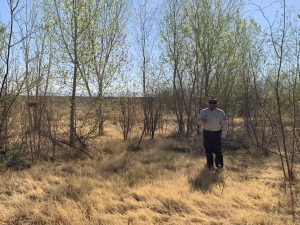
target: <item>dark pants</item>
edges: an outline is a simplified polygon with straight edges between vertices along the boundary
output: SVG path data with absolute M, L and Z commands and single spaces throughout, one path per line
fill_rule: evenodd
M 215 155 L 215 163 L 216 167 L 223 167 L 223 158 L 221 144 L 221 131 L 208 131 L 204 130 L 203 134 L 204 146 L 207 159 L 207 167 L 209 168 L 213 168 L 213 152 Z

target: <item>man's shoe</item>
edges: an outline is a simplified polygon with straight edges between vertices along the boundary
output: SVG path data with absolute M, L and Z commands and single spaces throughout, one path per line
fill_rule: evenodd
M 221 166 L 219 166 L 215 169 L 219 172 L 222 172 L 223 171 L 223 167 Z
M 209 166 L 206 168 L 210 171 L 213 171 L 214 169 L 214 167 L 213 166 Z

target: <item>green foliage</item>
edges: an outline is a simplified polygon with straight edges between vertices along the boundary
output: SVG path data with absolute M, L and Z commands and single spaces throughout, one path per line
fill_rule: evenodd
M 261 31 L 261 27 L 252 17 L 249 22 L 250 24 L 249 23 L 251 31 L 254 32 L 253 35 L 259 35 L 259 34 Z
M 0 35 L 2 36 L 5 32 L 5 28 L 4 24 L 0 23 Z

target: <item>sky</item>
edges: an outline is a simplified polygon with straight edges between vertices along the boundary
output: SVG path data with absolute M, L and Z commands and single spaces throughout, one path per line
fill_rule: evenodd
M 260 5 L 266 14 L 271 19 L 275 18 L 276 16 L 277 11 L 280 10 L 280 5 L 278 4 L 279 0 L 245 0 L 245 5 L 244 10 L 241 15 L 245 18 L 249 18 L 253 17 L 263 28 L 267 25 L 265 20 L 257 9 L 257 7 L 252 4 L 252 2 L 255 4 Z M 9 17 L 8 18 L 9 14 L 7 4 L 7 0 L 0 0 L 0 20 L 3 21 L 7 21 Z M 300 0 L 286 0 L 287 8 L 291 10 L 297 12 L 295 13 L 300 14 Z M 132 2 L 132 9 L 134 9 L 137 4 L 143 0 L 131 0 Z M 153 0 L 151 1 L 157 2 L 157 0 Z
M 281 6 L 280 1 L 276 0 L 249 0 L 245 1 L 244 9 L 241 14 L 244 18 L 248 19 L 252 18 L 263 28 L 267 28 L 268 24 L 266 20 L 260 11 L 258 6 L 260 6 L 263 11 L 268 19 L 269 19 L 271 23 L 275 21 L 274 20 L 278 19 L 279 14 L 281 11 Z M 296 15 L 300 13 L 300 0 L 286 0 L 286 4 L 287 14 L 288 16 L 292 14 Z

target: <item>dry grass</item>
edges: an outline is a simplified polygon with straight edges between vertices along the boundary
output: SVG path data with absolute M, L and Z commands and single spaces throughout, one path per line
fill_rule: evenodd
M 146 142 L 141 152 L 126 152 L 126 144 L 118 141 L 113 141 L 102 145 L 102 155 L 92 160 L 81 160 L 65 162 L 44 162 L 29 169 L 17 172 L 9 171 L 3 172 L 0 181 L 0 224 L 20 225 L 31 224 L 110 224 L 114 225 L 121 224 L 173 224 L 229 224 L 249 224 L 266 225 L 299 224 L 300 207 L 299 202 L 299 182 L 290 187 L 284 184 L 280 167 L 273 158 L 263 159 L 243 151 L 229 152 L 225 153 L 226 170 L 221 173 L 207 171 L 204 167 L 205 163 L 204 157 L 189 151 L 189 147 L 183 148 L 180 144 L 168 139 L 162 139 L 155 142 Z

